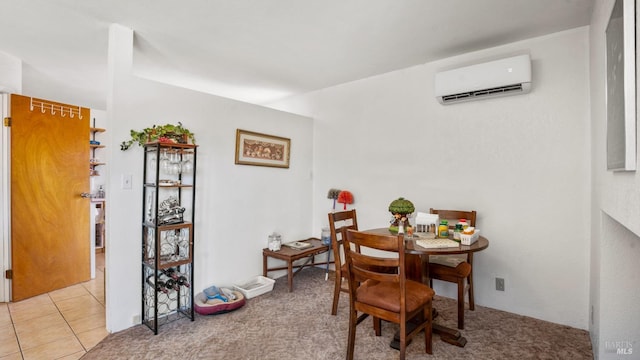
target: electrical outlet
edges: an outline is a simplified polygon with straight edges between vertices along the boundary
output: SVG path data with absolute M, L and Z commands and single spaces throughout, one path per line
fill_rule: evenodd
M 496 290 L 499 291 L 505 291 L 505 283 L 503 278 L 499 278 L 497 277 L 495 278 L 496 284 Z

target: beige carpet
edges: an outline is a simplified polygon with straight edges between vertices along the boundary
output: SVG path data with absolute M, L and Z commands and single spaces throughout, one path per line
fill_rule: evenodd
M 344 359 L 346 354 L 347 336 L 348 299 L 345 293 L 341 294 L 338 316 L 330 316 L 333 282 L 324 280 L 324 271 L 316 268 L 302 270 L 294 279 L 294 293 L 287 293 L 286 277 L 278 279 L 272 292 L 248 300 L 245 306 L 231 313 L 205 316 L 197 315 L 194 322 L 183 319 L 164 325 L 156 336 L 145 326 L 140 325 L 108 336 L 81 359 L 215 359 L 233 360 L 262 359 Z M 479 306 L 473 311 L 466 311 L 465 320 L 466 329 L 462 331 L 468 342 L 464 349 L 444 343 L 436 334 L 433 340 L 433 355 L 425 355 L 422 337 L 411 343 L 407 350 L 407 359 L 593 359 L 588 332 L 581 330 Z M 384 322 L 382 337 L 374 337 L 371 321 L 367 320 L 358 326 L 356 337 L 355 359 L 398 359 L 399 352 L 389 347 L 389 343 L 398 326 Z M 451 299 L 436 297 L 434 304 L 439 313 L 436 322 L 452 327 L 456 326 L 456 302 Z

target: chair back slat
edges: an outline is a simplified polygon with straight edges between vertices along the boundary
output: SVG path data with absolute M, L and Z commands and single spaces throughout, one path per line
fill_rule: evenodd
M 366 255 L 353 251 L 350 252 L 352 266 L 351 268 L 354 277 L 357 282 L 363 282 L 369 279 L 377 281 L 388 282 L 394 282 L 398 283 L 400 281 L 398 272 L 399 264 L 398 258 L 385 258 Z

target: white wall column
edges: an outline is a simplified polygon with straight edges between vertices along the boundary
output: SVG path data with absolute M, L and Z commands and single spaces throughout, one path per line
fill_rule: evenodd
M 0 269 L 2 273 L 0 284 L 0 302 L 8 302 L 10 299 L 10 281 L 4 278 L 4 271 L 10 267 L 10 220 L 9 174 L 9 128 L 2 126 L 1 134 L 2 138 L 0 149 L 0 170 L 2 173 L 2 178 L 0 192 L 0 226 L 2 230 L 2 235 L 0 246 L 2 249 L 0 259 Z M 2 119 L 8 116 L 8 93 L 22 94 L 22 61 L 18 58 L 2 52 L 0 52 L 0 94 L 1 92 L 0 112 Z
M 9 145 L 9 128 L 2 126 L 0 133 L 1 138 L 0 147 L 0 170 L 2 174 L 0 185 L 0 228 L 2 229 L 0 247 L 3 251 L 0 251 L 0 302 L 7 302 L 11 299 L 9 297 L 10 291 L 10 281 L 1 276 L 10 265 L 10 243 L 9 238 L 10 230 L 9 211 L 10 207 L 9 174 L 9 166 L 10 164 L 8 156 Z M 8 106 L 8 100 L 9 96 L 6 94 L 0 94 L 0 115 L 3 119 L 7 116 Z

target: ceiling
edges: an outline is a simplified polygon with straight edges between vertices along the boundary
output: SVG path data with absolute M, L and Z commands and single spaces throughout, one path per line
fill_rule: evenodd
M 198 0 L 178 1 L 156 0 L 0 0 L 0 51 L 23 60 L 23 94 L 106 110 L 108 28 L 110 24 L 117 23 L 134 29 L 134 68 L 138 74 L 184 87 L 257 104 L 265 104 L 284 98 L 456 55 L 590 24 L 594 0 L 249 0 Z

